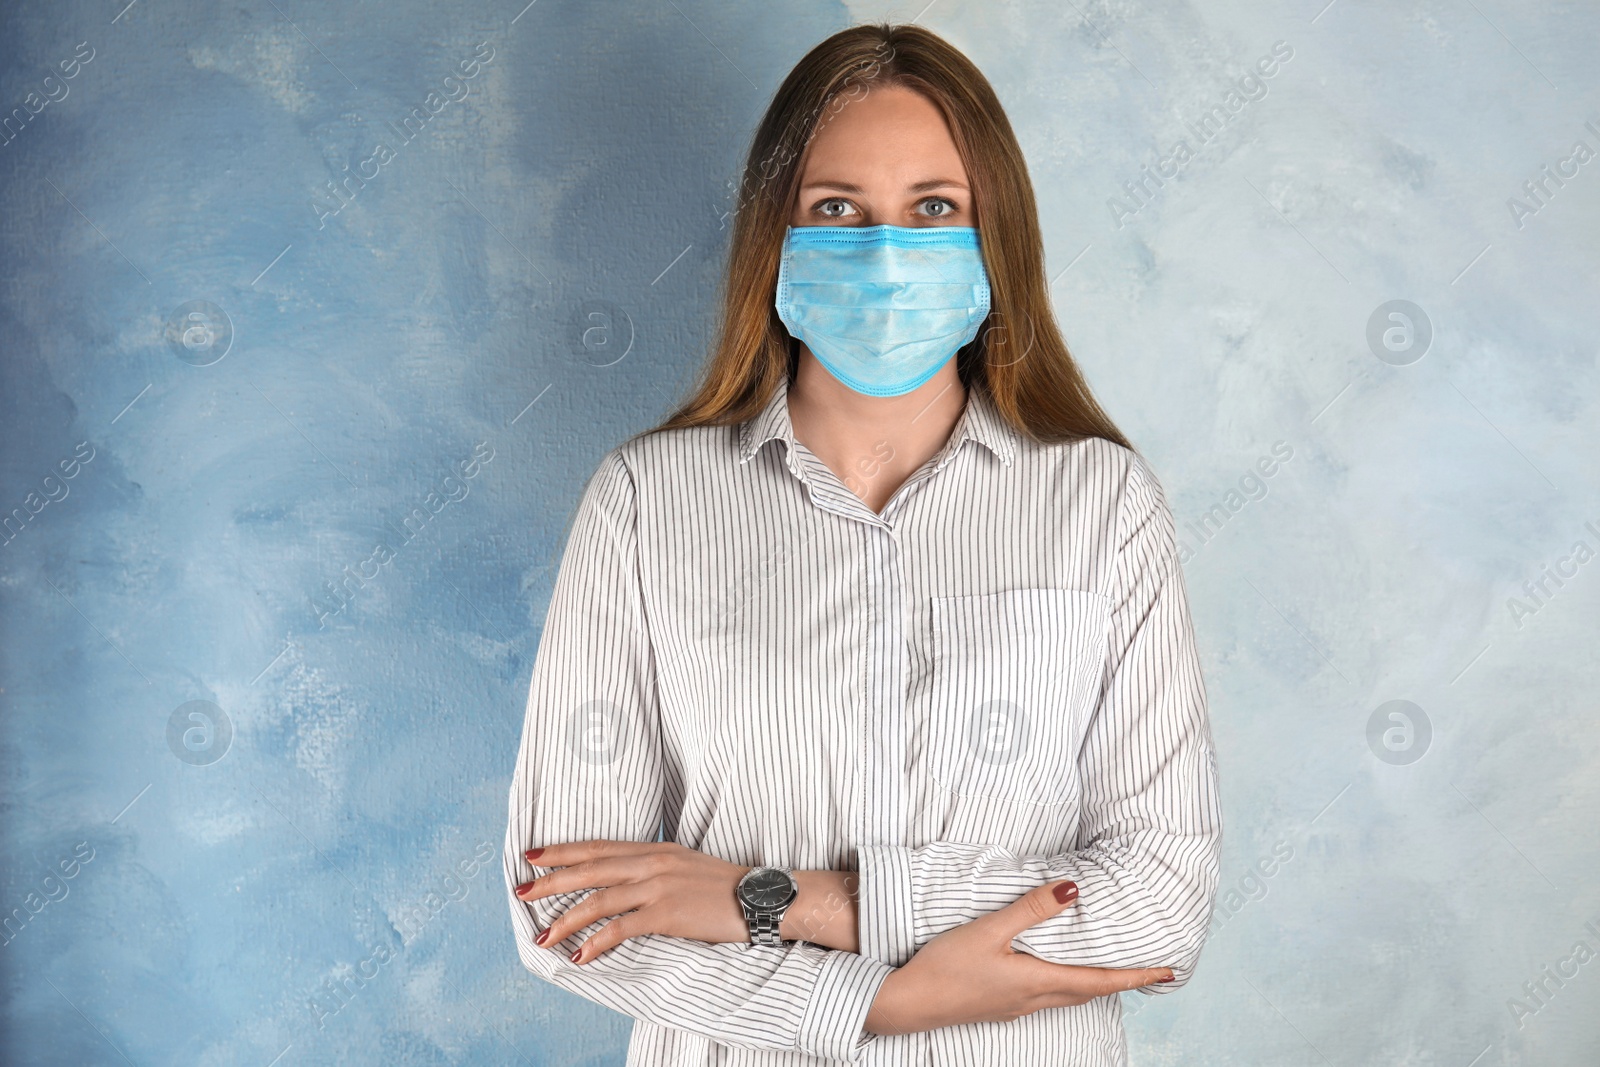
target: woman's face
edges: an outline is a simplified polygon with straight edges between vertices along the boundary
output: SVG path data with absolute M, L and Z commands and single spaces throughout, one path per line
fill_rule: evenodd
M 836 225 L 977 226 L 968 178 L 951 134 L 938 108 L 924 96 L 903 87 L 871 87 L 863 95 L 847 100 L 835 113 L 831 104 L 808 148 L 804 161 L 798 200 L 790 220 L 792 226 Z

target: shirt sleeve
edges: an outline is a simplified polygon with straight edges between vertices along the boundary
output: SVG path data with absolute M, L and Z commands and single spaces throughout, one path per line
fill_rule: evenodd
M 1051 962 L 1104 967 L 1172 967 L 1175 981 L 1141 990 L 1163 994 L 1187 984 L 1205 942 L 1217 887 L 1221 826 L 1214 752 L 1205 693 L 1176 546 L 1173 520 L 1159 483 L 1142 458 L 1134 453 L 1119 507 L 1113 597 L 1105 672 L 1098 706 L 1087 730 L 1078 765 L 1082 801 L 1079 834 L 1068 849 L 1054 855 L 1020 855 L 1001 847 L 939 841 L 918 848 L 877 845 L 858 848 L 861 951 L 898 967 L 936 935 L 1010 903 L 1034 887 L 1066 878 L 1075 882 L 1081 892 L 1075 905 L 1013 938 L 1013 947 Z
M 520 960 L 529 971 L 557 986 L 629 1016 L 741 1048 L 788 1051 L 852 1061 L 877 1038 L 863 1026 L 879 987 L 892 968 L 868 957 L 800 942 L 779 946 L 717 944 L 653 934 L 633 937 L 581 966 L 569 962 L 570 953 L 609 919 L 595 922 L 558 944 L 538 946 L 533 938 L 591 891 L 586 889 L 523 903 L 512 889 L 555 868 L 529 866 L 523 854 L 531 846 L 591 839 L 654 841 L 663 822 L 664 771 L 652 655 L 639 578 L 634 478 L 618 449 L 606 454 L 582 495 L 557 576 L 534 664 L 522 736 L 509 798 L 504 874 Z

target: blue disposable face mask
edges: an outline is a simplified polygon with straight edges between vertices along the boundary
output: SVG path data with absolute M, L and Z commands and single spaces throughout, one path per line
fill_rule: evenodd
M 869 227 L 841 226 L 788 227 L 783 248 L 775 304 L 781 321 L 841 383 L 863 394 L 882 397 L 903 395 L 926 383 L 959 349 L 973 340 L 990 309 L 990 289 L 975 227 L 901 227 L 888 224 Z

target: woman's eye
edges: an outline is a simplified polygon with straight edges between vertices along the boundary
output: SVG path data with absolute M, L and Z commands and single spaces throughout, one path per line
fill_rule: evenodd
M 956 205 L 948 199 L 935 197 L 923 201 L 921 205 L 928 209 L 924 213 L 932 217 L 944 217 L 956 211 Z
M 817 208 L 818 212 L 829 217 L 842 217 L 847 214 L 850 206 L 848 202 L 842 199 L 829 199 L 820 202 Z

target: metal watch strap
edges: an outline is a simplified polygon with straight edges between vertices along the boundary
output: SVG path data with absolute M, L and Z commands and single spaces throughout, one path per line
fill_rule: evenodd
M 783 944 L 778 930 L 782 917 L 776 917 L 770 912 L 756 912 L 752 914 L 746 913 L 753 944 L 776 946 Z
M 780 931 L 782 918 L 792 904 L 792 900 L 776 913 L 771 910 L 753 908 L 741 901 L 750 934 L 751 944 L 767 946 L 780 946 L 784 943 Z M 775 866 L 770 869 L 779 870 L 793 878 L 792 868 Z

